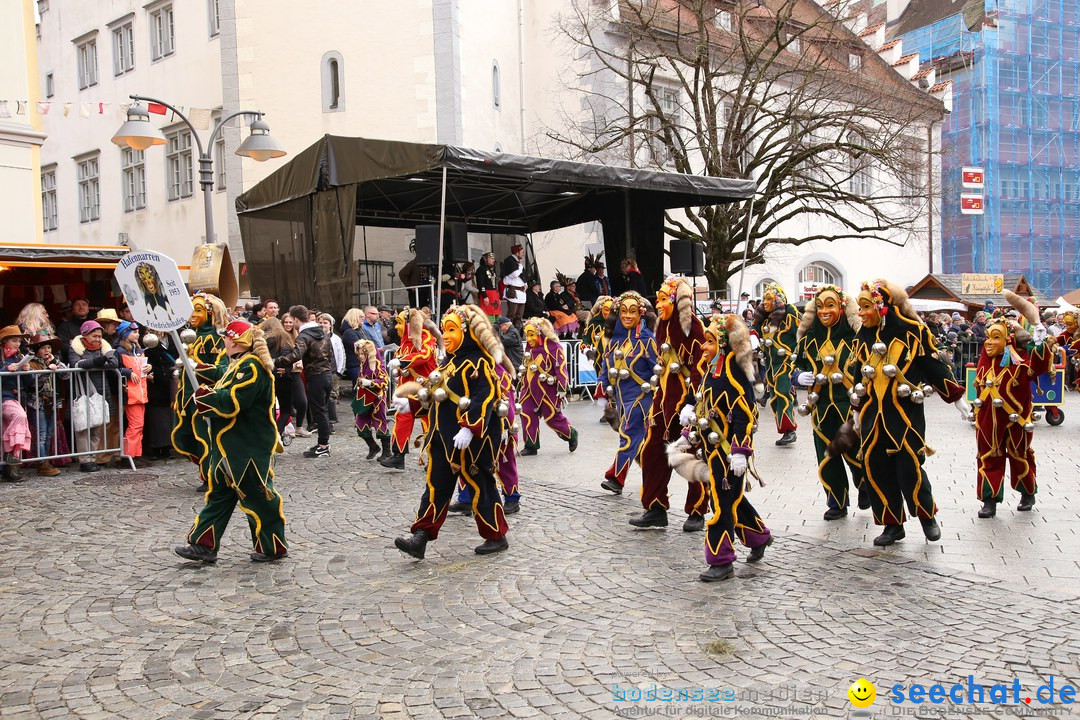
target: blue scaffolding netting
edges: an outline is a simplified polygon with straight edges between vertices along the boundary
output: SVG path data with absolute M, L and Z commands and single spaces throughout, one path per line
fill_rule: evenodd
M 953 80 L 954 109 L 944 122 L 942 136 L 942 242 L 943 272 L 1023 273 L 1031 284 L 1053 298 L 1080 286 L 1080 0 L 986 0 L 984 17 L 971 29 L 961 13 L 903 35 L 904 53 L 919 52 L 923 62 L 934 61 L 938 81 Z M 965 165 L 984 168 L 986 209 L 981 217 L 960 214 L 961 170 Z

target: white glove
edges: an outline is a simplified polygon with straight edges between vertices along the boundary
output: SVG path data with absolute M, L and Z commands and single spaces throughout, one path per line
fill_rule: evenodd
M 808 372 L 798 372 L 796 375 L 796 383 L 803 387 L 812 387 L 815 383 L 815 374 Z
M 391 370 L 397 369 L 400 365 L 400 359 L 395 357 L 390 360 L 387 364 L 388 369 Z
M 669 444 L 668 448 L 678 452 L 688 452 L 690 448 L 690 441 L 685 437 L 680 435 L 675 441 Z
M 410 401 L 406 398 L 393 398 L 393 404 L 395 408 L 398 413 L 406 413 L 410 412 Z
M 687 404 L 681 410 L 679 416 L 679 422 L 682 427 L 689 426 L 693 421 L 693 417 L 695 414 L 695 409 L 693 405 Z
M 747 469 L 747 456 L 737 453 L 731 456 L 730 463 L 730 467 L 731 473 L 737 477 L 742 477 L 745 473 Z
M 373 384 L 372 383 L 370 379 L 363 379 L 360 384 L 364 387 L 369 387 Z
M 958 410 L 964 420 L 969 420 L 972 415 L 972 409 L 965 399 L 960 399 L 953 404 Z
M 1048 333 L 1046 328 L 1042 323 L 1033 328 L 1032 335 L 1033 341 L 1037 346 L 1041 346 L 1044 342 Z
M 473 439 L 474 435 L 472 429 L 463 426 L 454 437 L 453 442 L 455 448 L 461 450 L 469 446 Z

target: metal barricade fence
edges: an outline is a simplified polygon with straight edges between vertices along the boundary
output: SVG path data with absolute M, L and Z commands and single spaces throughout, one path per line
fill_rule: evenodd
M 55 370 L 28 370 L 13 372 L 0 372 L 0 378 L 6 394 L 11 389 L 12 379 L 18 401 L 26 413 L 28 423 L 32 429 L 33 446 L 21 458 L 23 462 L 44 462 L 63 459 L 91 459 L 104 455 L 122 455 L 125 424 L 123 387 L 127 384 L 118 368 L 89 369 L 62 368 Z M 67 429 L 69 447 L 66 453 L 59 452 L 57 430 L 62 426 Z M 77 421 L 75 417 L 76 400 L 85 395 L 88 399 L 78 404 L 84 417 Z M 91 417 L 99 402 L 103 412 L 99 421 Z M 4 419 L 0 415 L 0 438 L 5 432 Z M 109 414 L 108 420 L 103 419 L 106 408 Z M 42 441 L 41 434 L 43 428 L 47 437 Z M 101 396 L 101 401 L 92 400 L 93 396 Z M 76 431 L 76 423 L 85 428 Z M 127 459 L 134 470 L 132 459 Z M 5 458 L 0 458 L 0 464 L 4 464 Z

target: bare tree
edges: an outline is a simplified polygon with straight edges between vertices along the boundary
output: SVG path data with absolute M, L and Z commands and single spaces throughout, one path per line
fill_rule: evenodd
M 796 246 L 815 240 L 870 238 L 902 245 L 914 237 L 925 210 L 928 126 L 944 115 L 942 103 L 909 84 L 832 15 L 808 0 L 572 0 L 572 10 L 559 17 L 558 30 L 577 48 L 566 85 L 583 96 L 581 106 L 563 114 L 561 129 L 548 128 L 547 137 L 561 144 L 574 159 L 626 163 L 686 173 L 757 179 L 760 188 L 753 204 L 721 205 L 667 214 L 666 231 L 670 237 L 703 241 L 711 288 L 722 289 L 741 268 L 744 249 L 747 265 L 761 264 L 770 245 Z

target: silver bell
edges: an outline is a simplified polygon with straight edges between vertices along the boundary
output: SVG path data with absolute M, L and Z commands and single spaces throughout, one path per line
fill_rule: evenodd
M 614 387 L 611 385 L 607 385 L 605 389 L 606 394 L 611 395 L 613 395 L 615 391 L 614 392 Z M 520 409 L 520 404 L 519 407 Z
M 498 403 L 496 410 L 497 415 L 504 418 L 508 416 L 509 410 L 509 405 L 505 401 Z
M 807 396 L 807 400 L 808 404 L 812 405 L 816 403 L 819 399 L 819 393 L 810 392 Z
M 628 369 L 623 368 L 618 371 L 618 374 L 620 379 L 624 379 L 628 378 L 630 374 Z
M 851 403 L 852 408 L 858 408 L 862 401 L 862 398 L 853 394 L 849 396 Z
M 518 373 L 524 373 L 526 368 L 524 364 L 520 364 L 518 367 Z
M 521 403 L 515 403 L 515 410 L 518 414 L 519 413 L 523 411 L 523 407 Z
M 843 373 L 839 372 L 835 372 L 830 375 L 830 381 L 834 384 L 839 384 L 844 381 L 844 377 Z
M 160 339 L 158 335 L 148 332 L 142 339 L 143 348 L 150 349 L 156 348 L 160 343 Z
M 994 398 L 992 402 L 992 403 L 995 408 L 999 408 L 1003 407 L 1003 399 L 1001 398 Z
M 1032 416 L 1033 423 L 1034 422 L 1038 422 L 1042 420 L 1043 418 L 1043 414 L 1038 412 L 1034 412 Z
M 1009 421 L 1013 423 L 1017 423 L 1018 422 L 1020 418 L 1019 414 L 1015 413 L 1010 413 L 1008 417 Z
M 614 352 L 614 357 L 617 359 L 621 359 L 624 355 L 623 351 L 620 349 L 616 349 Z
M 434 370 L 429 374 L 428 379 L 431 384 L 437 384 L 441 381 L 442 377 L 442 373 L 438 370 Z
M 421 388 L 418 392 L 418 399 L 422 402 L 426 402 L 430 400 L 431 395 L 430 391 L 426 388 Z
M 650 383 L 646 382 L 642 382 L 641 385 L 641 390 L 644 392 L 648 392 L 652 389 L 652 385 Z
M 933 386 L 925 383 L 922 387 L 924 394 L 928 397 L 934 394 L 935 391 Z
M 861 374 L 868 379 L 876 377 L 876 371 L 874 367 L 869 365 L 864 365 L 861 370 Z
M 777 356 L 782 357 L 786 356 L 787 352 L 783 347 L 782 349 L 782 347 L 777 350 Z
M 993 380 L 989 378 L 985 380 L 984 385 L 986 387 L 992 387 L 994 386 L 994 382 Z
M 763 343 L 765 347 L 771 347 L 773 344 L 773 340 L 768 338 L 766 340 L 765 338 L 764 343 Z
M 915 390 L 911 393 L 910 400 L 916 404 L 922 404 L 925 398 L 923 392 L 920 390 Z
M 433 392 L 433 397 L 436 402 L 442 402 L 447 398 L 447 394 L 445 388 L 438 388 Z
M 520 428 L 518 424 L 515 420 L 515 422 L 511 424 L 509 429 L 510 433 L 514 434 L 518 433 Z
M 554 385 L 556 380 L 554 376 L 546 375 L 545 382 L 549 385 Z
M 720 442 L 720 437 L 718 433 L 714 432 L 710 432 L 707 439 L 710 444 L 715 445 Z
M 654 385 L 656 385 L 659 381 L 659 376 L 655 374 L 653 375 L 652 375 L 649 382 Z
M 534 373 L 538 370 L 538 366 L 535 364 L 530 364 L 528 367 L 528 371 L 532 373 Z
M 905 383 L 901 383 L 901 384 L 897 386 L 897 395 L 902 398 L 908 397 L 912 394 L 912 390 L 911 386 Z
M 188 354 L 190 350 L 190 347 L 188 343 L 181 343 L 181 348 L 185 354 Z
M 698 419 L 698 426 L 703 429 L 707 429 L 709 425 L 709 421 L 707 417 L 703 417 Z
M 835 364 L 836 360 L 835 356 L 831 355 L 826 355 L 823 361 L 826 366 L 831 366 Z
M 679 371 L 681 367 L 680 363 L 676 362 L 671 362 L 669 365 L 670 372 L 674 373 Z
M 660 348 L 660 352 L 662 353 L 666 353 L 670 351 L 671 350 L 671 346 L 670 344 L 665 342 L 666 343 L 661 344 Z
M 1024 425 L 1024 430 L 1029 433 L 1030 433 L 1034 432 L 1035 426 L 1033 422 L 1029 422 Z
M 663 368 L 664 367 L 660 364 L 658 363 L 654 365 L 653 370 L 654 374 L 659 374 L 662 372 Z
M 890 378 L 894 378 L 897 374 L 898 370 L 897 366 L 893 364 L 887 364 L 883 366 L 882 371 L 884 375 Z
M 801 416 L 806 416 L 810 414 L 810 407 L 805 403 L 801 403 L 796 407 L 797 413 Z
M 609 378 L 613 378 L 612 379 L 618 375 L 618 370 L 613 367 L 608 369 L 608 374 Z
M 815 383 L 819 385 L 824 384 L 828 379 L 826 375 L 822 373 L 815 374 Z
M 977 409 L 981 407 L 983 403 L 982 399 L 978 398 L 976 398 L 972 400 L 971 405 L 972 407 Z
M 177 358 L 174 362 L 174 366 L 178 369 L 182 369 L 184 365 L 184 362 L 182 358 Z
M 858 383 L 854 386 L 853 390 L 856 396 L 861 397 L 865 396 L 867 391 L 866 386 L 862 383 Z
M 881 342 L 877 342 L 872 346 L 872 350 L 874 354 L 881 355 L 885 355 L 887 348 L 885 344 Z
M 179 336 L 182 343 L 192 343 L 197 339 L 197 334 L 195 330 L 190 328 L 186 328 L 179 333 Z
M 402 373 L 400 369 L 401 368 L 396 367 L 391 370 L 391 375 L 395 377 L 400 377 Z
M 457 404 L 459 409 L 463 411 L 467 410 L 471 405 L 471 399 L 467 397 L 463 397 L 459 399 Z

